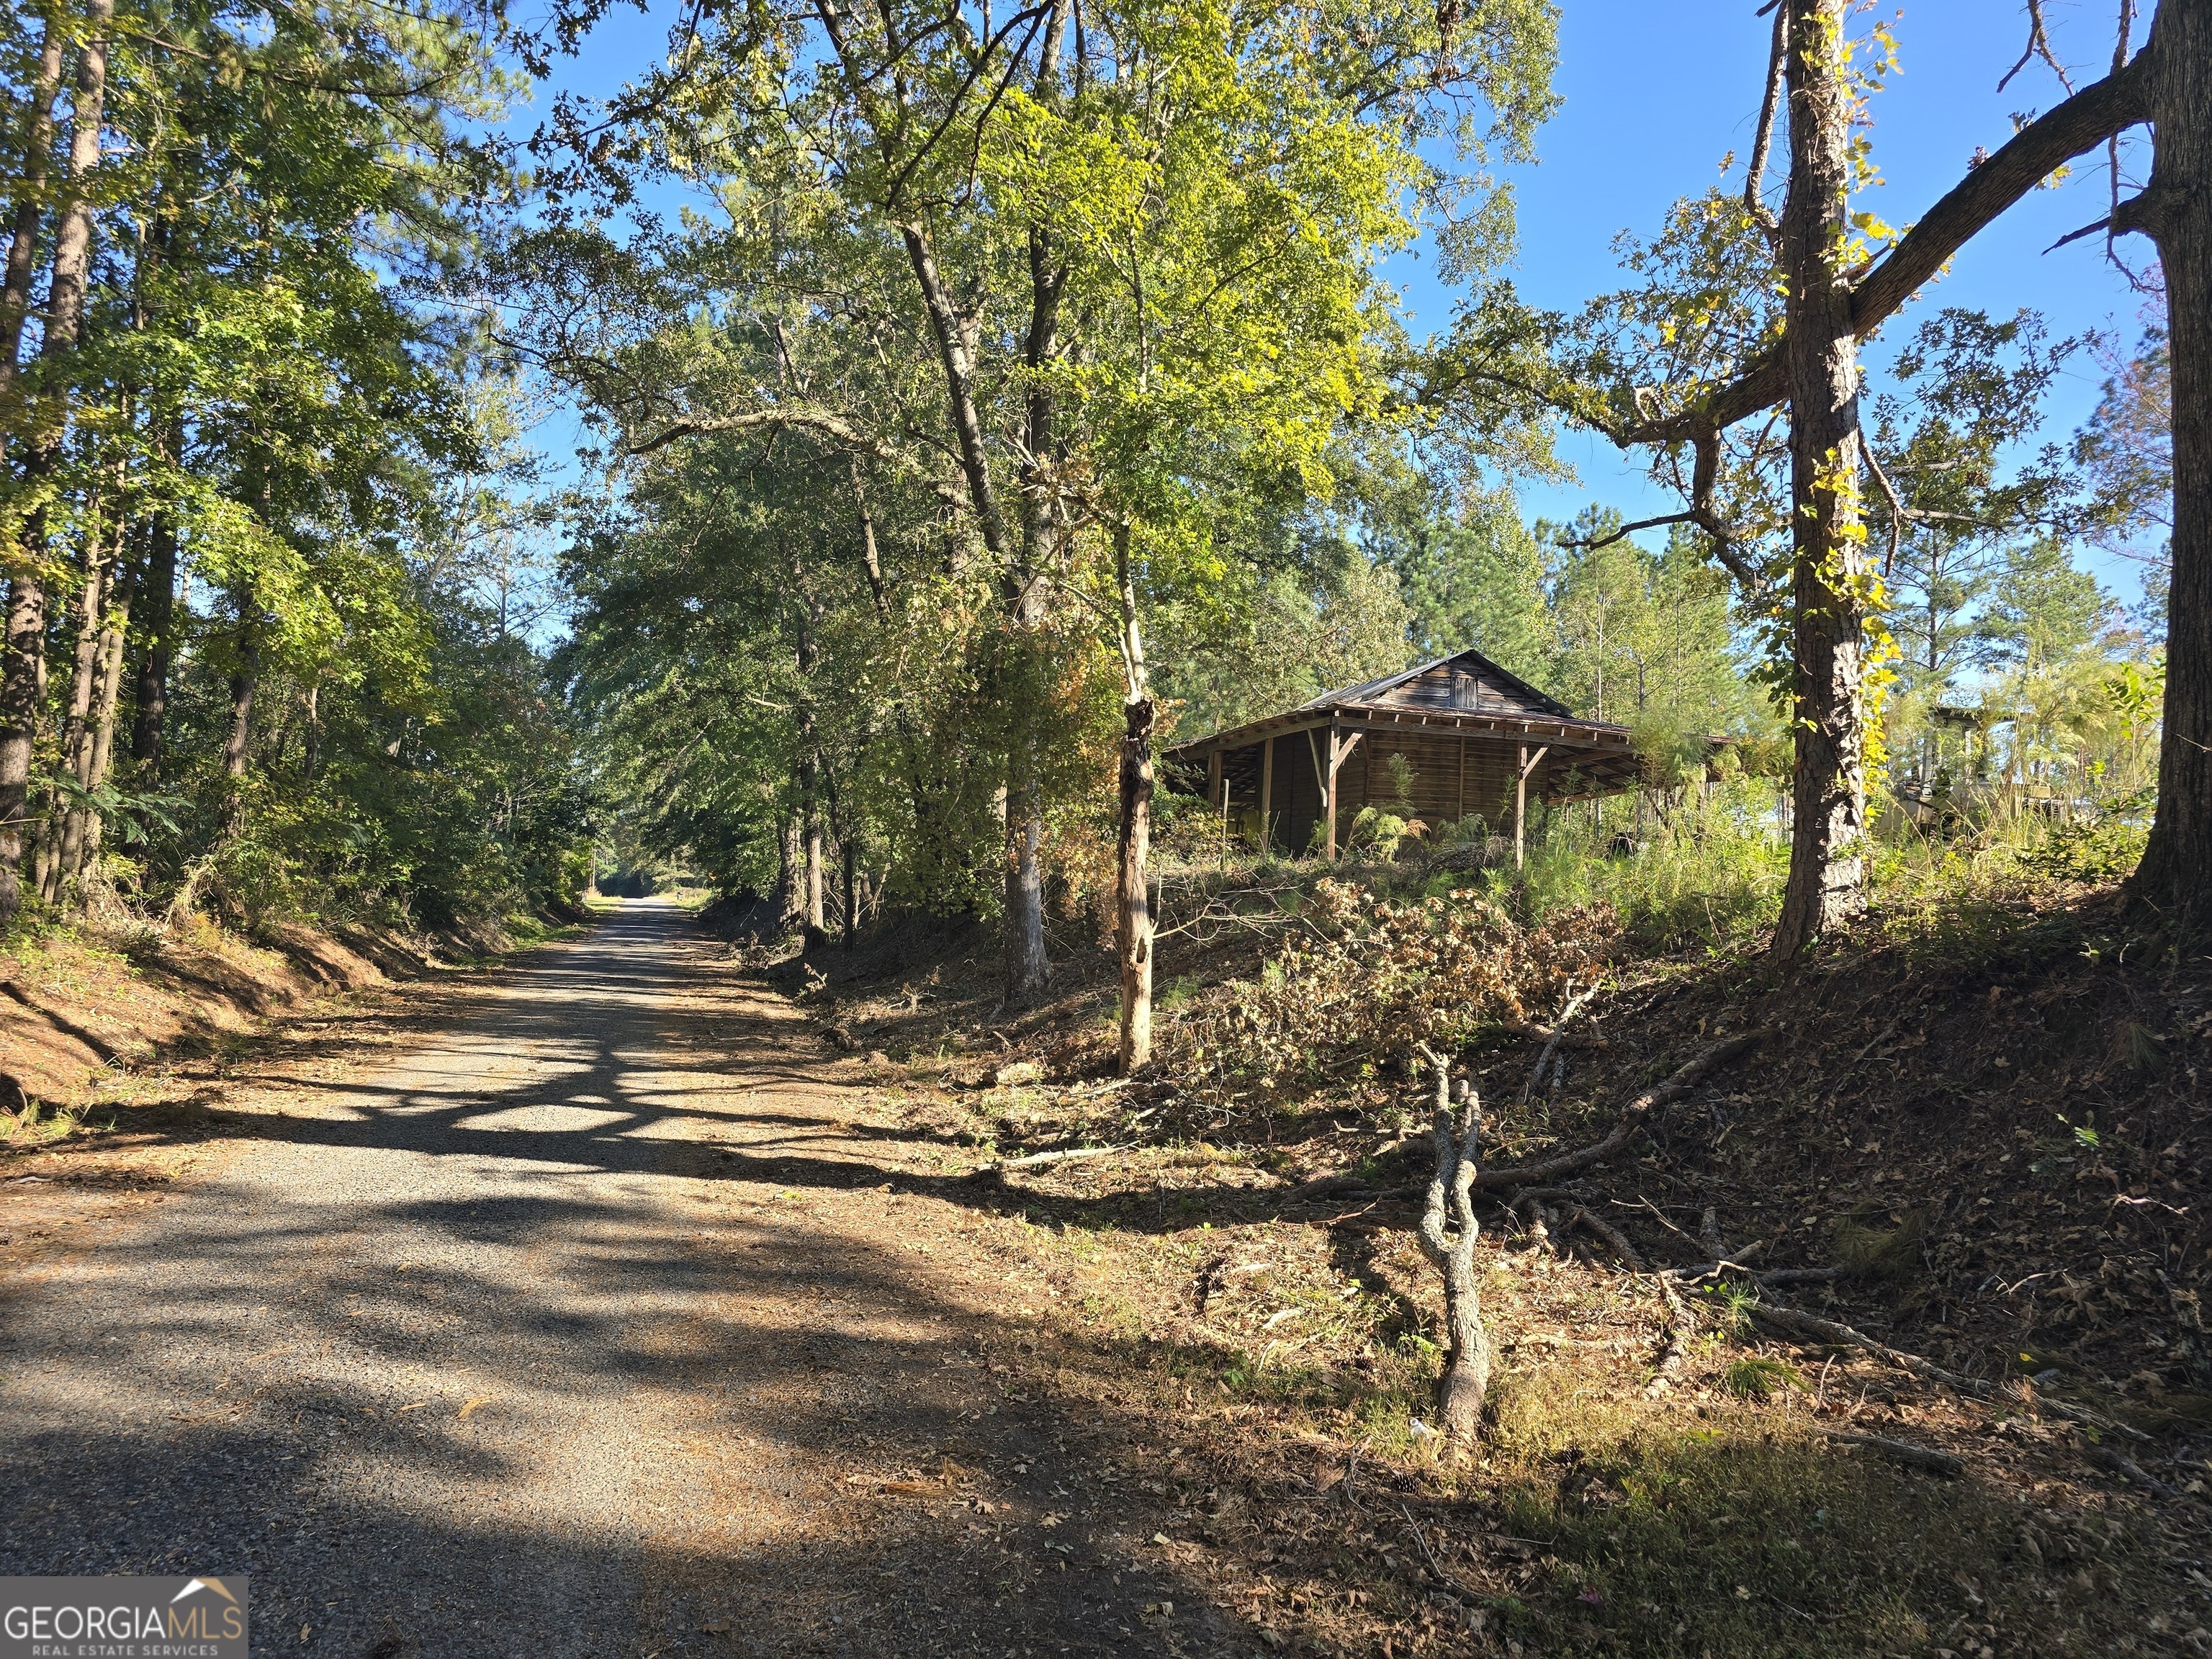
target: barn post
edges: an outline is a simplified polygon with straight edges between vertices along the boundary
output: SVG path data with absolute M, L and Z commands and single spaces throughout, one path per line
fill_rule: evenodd
M 1540 747 L 1531 756 L 1524 742 L 1519 747 L 1514 812 L 1514 838 L 1516 870 L 1524 867 L 1525 854 L 1524 847 L 1525 817 L 1528 779 L 1536 765 L 1540 764 L 1548 751 L 1549 744 Z
M 1324 808 L 1327 817 L 1326 860 L 1333 863 L 1337 856 L 1337 811 L 1339 798 L 1338 782 L 1339 769 L 1356 748 L 1364 733 L 1354 731 L 1346 742 L 1333 722 L 1330 730 Z
M 1272 733 L 1262 740 L 1260 811 L 1261 848 L 1264 856 L 1272 857 L 1274 849 L 1272 805 L 1272 793 L 1275 737 Z
M 1524 866 L 1524 833 L 1527 780 L 1528 767 L 1528 748 L 1524 743 L 1518 747 L 1516 781 L 1513 817 L 1514 852 L 1516 871 Z
M 1332 721 L 1328 736 L 1328 755 L 1324 792 L 1323 810 L 1326 822 L 1325 860 L 1333 864 L 1337 857 L 1337 833 L 1336 813 L 1338 799 L 1337 777 L 1340 757 L 1339 748 L 1340 736 L 1335 726 Z

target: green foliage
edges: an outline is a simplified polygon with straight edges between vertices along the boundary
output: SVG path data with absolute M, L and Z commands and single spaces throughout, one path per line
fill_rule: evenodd
M 1764 1401 L 1785 1391 L 1802 1391 L 1806 1386 L 1800 1373 L 1786 1362 L 1767 1356 L 1746 1355 L 1731 1361 L 1722 1375 L 1722 1382 L 1725 1391 L 1737 1398 Z
M 1518 888 L 1518 901 L 1536 916 L 1589 906 L 1601 906 L 1616 915 L 1638 943 L 1656 951 L 1742 949 L 1753 944 L 1774 921 L 1787 869 L 1787 846 L 1775 831 L 1771 790 L 1753 780 L 1716 786 L 1708 794 L 1685 791 L 1681 805 L 1663 816 L 1645 809 L 1640 832 L 1635 803 L 1609 800 L 1595 813 L 1587 806 L 1547 813 L 1517 883 L 1503 871 L 1489 879 L 1503 892 Z
M 531 514 L 515 498 L 534 483 L 516 447 L 515 393 L 447 284 L 474 256 L 480 217 L 514 182 L 475 133 L 505 114 L 513 84 L 497 61 L 503 24 L 496 9 L 426 13 L 343 3 L 305 11 L 231 0 L 151 10 L 124 0 L 110 40 L 103 160 L 92 179 L 94 249 L 82 347 L 40 355 L 0 415 L 12 456 L 43 439 L 46 459 L 0 479 L 0 526 L 10 571 L 40 568 L 52 586 L 46 705 L 37 712 L 29 876 L 56 897 L 128 885 L 136 902 L 182 913 L 204 902 L 242 921 L 375 913 L 435 923 L 572 899 L 581 888 L 582 796 L 568 773 L 569 735 L 513 601 Z M 0 43 L 12 77 L 33 56 L 42 28 L 77 29 L 69 6 L 9 15 Z M 44 209 L 34 257 L 50 262 L 57 198 L 16 191 L 17 207 Z M 105 628 L 122 647 L 105 687 L 82 671 Z M 58 178 L 71 139 L 64 97 L 48 167 Z M 106 872 L 83 848 L 131 852 Z
M 815 826 L 854 848 L 876 893 L 949 908 L 992 909 L 1007 865 L 1006 829 L 1038 810 L 1059 902 L 1076 909 L 1110 888 L 1112 846 L 1104 819 L 1123 696 L 1150 678 L 1187 725 L 1237 718 L 1402 665 L 1408 617 L 1394 579 L 1362 539 L 1369 476 L 1404 476 L 1410 412 L 1390 383 L 1406 343 L 1379 266 L 1431 210 L 1457 269 L 1476 270 L 1506 252 L 1510 199 L 1481 170 L 1527 148 L 1550 100 L 1551 10 L 1509 0 L 1442 13 L 1417 4 L 1210 6 L 1146 0 L 978 37 L 928 11 L 713 12 L 561 174 L 547 215 L 504 254 L 507 279 L 545 300 L 539 346 L 623 451 L 621 503 L 580 524 L 567 570 L 580 610 L 564 668 L 603 734 L 601 769 L 642 847 L 690 853 L 725 887 L 792 893 L 797 847 Z M 664 222 L 635 200 L 636 181 L 672 169 L 713 196 L 720 215 Z M 644 233 L 618 246 L 586 196 L 619 198 Z M 1477 449 L 1493 458 L 1532 443 L 1528 422 L 1505 418 Z

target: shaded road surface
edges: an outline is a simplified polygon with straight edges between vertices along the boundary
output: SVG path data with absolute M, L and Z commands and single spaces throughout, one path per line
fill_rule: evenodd
M 923 1149 L 849 1128 L 860 1097 L 820 1080 L 814 1042 L 781 1003 L 745 987 L 679 911 L 642 901 L 497 983 L 464 988 L 434 1030 L 338 1083 L 276 1085 L 282 1112 L 239 1121 L 256 1139 L 206 1177 L 45 1269 L 0 1285 L 0 1572 L 251 1574 L 258 1653 L 379 1659 L 762 1653 L 1252 1653 L 1253 1634 L 1144 1564 L 1152 1516 L 1091 1498 L 1097 1427 L 1042 1397 L 1007 1404 L 972 1349 L 983 1304 L 953 1293 L 947 1264 L 918 1262 L 901 1235 L 945 1200 L 883 1190 Z

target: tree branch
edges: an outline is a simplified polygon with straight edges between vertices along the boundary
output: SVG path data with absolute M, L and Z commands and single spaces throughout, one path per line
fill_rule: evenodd
M 1639 531 L 1671 525 L 1696 522 L 1696 514 L 1689 510 L 1625 524 L 1610 534 L 1595 538 L 1570 538 L 1562 542 L 1562 545 L 1589 550 L 1595 550 L 1614 544 Z
M 1938 272 L 1965 243 L 2065 163 L 2096 148 L 2116 133 L 2149 118 L 2148 48 L 2123 69 L 2088 87 L 2021 130 L 2008 143 L 1970 171 L 1855 286 L 1852 300 L 1852 328 L 1862 337 L 1872 332 Z M 1607 435 L 1626 445 L 1697 441 L 1779 401 L 1787 394 L 1780 349 L 1771 346 L 1741 374 L 1692 410 L 1608 430 Z
M 1861 337 L 1869 334 L 1939 271 L 1965 243 L 2065 163 L 2095 149 L 2120 131 L 2149 119 L 2148 52 L 2029 124 L 1940 199 L 1854 289 L 1852 325 Z
M 1998 82 L 1996 89 L 2001 94 L 2008 83 L 2034 57 L 2040 56 L 2052 70 L 2069 94 L 2075 91 L 2069 78 L 2056 58 L 2050 46 L 2039 0 L 2026 0 L 2031 24 L 2028 42 L 2020 58 Z
M 1778 223 L 1763 200 L 1764 177 L 1770 154 L 1775 124 L 1786 85 L 1786 45 L 1787 13 L 1778 3 L 1774 8 L 1774 21 L 1766 83 L 1749 159 L 1745 189 L 1746 207 L 1773 244 L 1779 234 Z
M 1862 425 L 1860 434 L 1863 459 L 1886 499 L 1889 511 L 1889 546 L 1883 569 L 1884 581 L 1889 579 L 1899 548 L 1902 524 L 1907 514 L 1896 489 L 1881 465 L 1871 443 L 1866 437 Z

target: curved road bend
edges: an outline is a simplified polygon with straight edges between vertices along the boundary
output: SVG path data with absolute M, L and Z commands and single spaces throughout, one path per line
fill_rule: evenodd
M 784 1005 L 750 988 L 679 910 L 652 901 L 630 902 L 578 943 L 544 950 L 501 983 L 469 988 L 437 1031 L 339 1084 L 307 1085 L 221 1170 L 48 1269 L 0 1287 L 0 1573 L 250 1573 L 257 1654 L 379 1659 L 746 1654 L 1252 1653 L 1258 1644 L 1188 1585 L 1132 1577 L 1142 1535 L 1036 1526 L 1093 1484 L 1048 1401 L 981 1414 L 989 1381 L 964 1356 L 981 1312 L 895 1246 L 878 1185 L 919 1150 L 844 1129 L 859 1098 L 810 1074 L 814 1046 Z M 998 1512 L 881 1498 L 848 1474 L 925 1467 L 945 1452 L 989 1472 Z M 1181 1601 L 1169 1622 L 1140 1617 L 1147 1595 Z M 809 1212 L 779 1196 L 803 1184 Z

